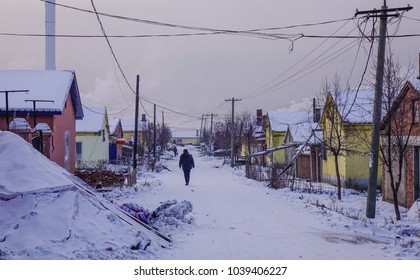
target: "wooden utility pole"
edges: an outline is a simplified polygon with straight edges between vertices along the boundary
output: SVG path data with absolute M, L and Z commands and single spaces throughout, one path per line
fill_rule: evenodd
M 202 140 L 203 132 L 202 134 L 203 126 L 204 114 L 202 114 L 201 123 L 200 129 L 200 133 L 199 138 L 201 144 Z
M 153 146 L 153 155 L 156 159 L 156 104 L 154 104 L 154 118 L 153 129 L 154 131 L 153 135 L 154 139 Z
M 165 144 L 165 126 L 164 117 L 164 113 L 162 110 L 162 130 L 161 134 L 162 132 L 161 139 L 161 148 L 163 151 Z
M 387 26 L 387 21 L 388 17 L 396 17 L 400 16 L 399 11 L 407 11 L 412 9 L 412 7 L 395 8 L 389 9 L 386 3 L 386 0 L 384 0 L 384 3 L 380 10 L 356 11 L 356 15 L 367 15 L 370 17 L 379 17 L 380 19 L 379 41 L 378 48 L 376 72 L 375 90 L 372 127 L 372 135 L 369 170 L 369 181 L 367 197 L 366 212 L 366 216 L 369 218 L 375 218 L 376 199 L 377 181 L 378 172 L 379 150 L 380 134 L 381 114 L 383 87 L 384 69 Z M 387 14 L 392 11 L 395 14 Z
M 210 141 L 209 139 L 210 143 L 210 147 L 211 149 L 213 134 L 213 119 L 214 115 L 215 114 L 211 113 L 211 117 L 210 132 Z
M 234 126 L 235 128 L 234 121 L 234 105 L 235 101 L 242 101 L 242 99 L 236 99 L 232 97 L 231 99 L 225 99 L 225 101 L 229 101 L 232 102 L 232 108 L 231 125 L 231 167 L 233 167 L 235 166 L 234 161 Z
M 136 98 L 135 115 L 134 136 L 133 157 L 133 165 L 132 180 L 131 184 L 136 184 L 137 173 L 137 169 L 138 141 L 138 125 L 139 105 L 139 83 L 140 79 L 139 75 L 137 75 L 136 84 Z

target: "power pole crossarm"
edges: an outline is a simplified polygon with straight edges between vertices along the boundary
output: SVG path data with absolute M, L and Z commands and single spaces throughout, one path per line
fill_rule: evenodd
M 8 132 L 9 128 L 9 98 L 8 94 L 11 93 L 24 93 L 28 94 L 29 90 L 6 90 L 4 91 L 0 91 L 0 93 L 5 93 L 5 100 L 6 118 L 6 129 Z
M 25 100 L 25 102 L 32 102 L 33 104 L 33 122 L 34 120 L 33 128 L 35 128 L 37 124 L 36 117 L 36 103 L 39 102 L 45 102 L 54 103 L 54 101 L 52 100 L 47 100 L 35 99 L 37 100 L 33 99 L 27 99 L 29 100 Z

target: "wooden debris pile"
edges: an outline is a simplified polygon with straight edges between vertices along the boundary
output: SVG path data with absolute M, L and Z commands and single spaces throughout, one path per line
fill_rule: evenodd
M 95 188 L 109 187 L 113 186 L 120 187 L 124 186 L 125 178 L 124 174 L 106 170 L 76 170 L 75 175 L 84 181 L 91 186 Z

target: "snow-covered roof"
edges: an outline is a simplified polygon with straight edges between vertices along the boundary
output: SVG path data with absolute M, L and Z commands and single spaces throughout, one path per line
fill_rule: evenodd
M 339 97 L 335 97 L 335 101 L 340 114 L 347 122 L 354 123 L 372 123 L 372 114 L 373 108 L 374 92 L 370 90 L 362 89 L 358 91 L 353 90 L 345 94 L 340 95 Z
M 117 127 L 121 120 L 119 119 L 121 118 L 112 118 L 108 120 L 109 124 L 110 132 L 112 134 L 114 133 Z
M 319 143 L 320 135 L 321 134 L 318 130 L 319 130 L 319 126 L 318 123 L 308 122 L 303 122 L 301 123 L 289 125 L 289 132 L 295 143 L 306 143 L 309 139 L 309 143 L 315 143 L 317 140 Z M 312 137 L 313 133 L 317 133 L 317 137 Z
M 287 132 L 288 125 L 292 125 L 301 123 L 306 122 L 310 122 L 312 119 L 312 113 L 307 111 L 290 111 L 274 110 L 270 110 L 267 114 L 269 119 L 270 125 L 272 130 L 276 132 Z
M 84 111 L 84 118 L 81 120 L 76 120 L 76 132 L 97 132 L 103 129 L 104 118 L 105 118 L 107 113 L 106 108 L 86 108 Z
M 195 138 L 199 136 L 197 133 L 197 130 L 176 130 L 172 131 L 172 137 L 175 138 Z
M 27 102 L 24 100 L 48 100 L 53 102 L 36 102 L 36 108 L 37 112 L 53 114 L 59 114 L 63 111 L 68 94 L 70 93 L 75 111 L 76 119 L 83 119 L 83 112 L 75 72 L 70 70 L 0 70 L 0 91 L 10 91 L 8 95 L 8 103 L 9 111 L 31 112 L 33 109 L 33 102 Z M 6 107 L 4 93 L 0 95 L 0 110 L 4 111 Z M 13 93 L 12 90 L 28 90 L 28 93 Z

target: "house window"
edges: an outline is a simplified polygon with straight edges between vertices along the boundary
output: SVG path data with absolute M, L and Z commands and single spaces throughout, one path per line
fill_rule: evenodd
M 76 142 L 76 160 L 82 160 L 82 142 Z
M 419 108 L 418 99 L 416 99 L 412 101 L 412 121 L 415 125 L 416 124 L 419 122 Z

